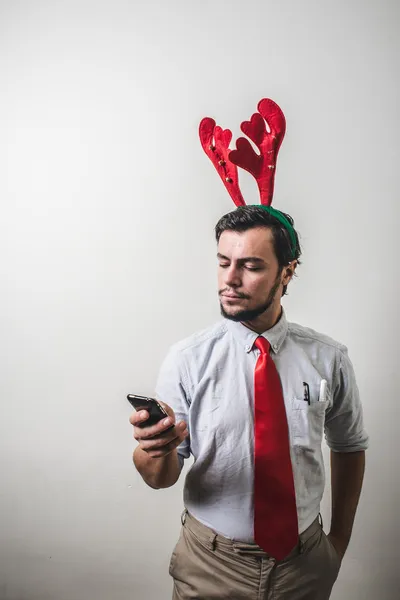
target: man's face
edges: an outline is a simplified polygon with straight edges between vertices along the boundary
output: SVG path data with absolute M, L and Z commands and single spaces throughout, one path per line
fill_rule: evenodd
M 224 317 L 236 321 L 252 321 L 272 307 L 279 306 L 283 288 L 283 279 L 274 250 L 272 233 L 270 229 L 263 227 L 248 230 L 243 232 L 224 231 L 221 235 L 218 245 L 218 258 L 219 262 L 218 277 L 218 284 L 221 312 Z

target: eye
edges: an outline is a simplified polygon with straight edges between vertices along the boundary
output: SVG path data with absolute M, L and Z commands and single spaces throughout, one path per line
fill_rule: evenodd
M 229 267 L 229 263 L 219 263 L 219 267 L 222 268 L 224 268 Z
M 259 267 L 255 267 L 247 266 L 246 269 L 252 271 L 260 271 L 263 270 Z

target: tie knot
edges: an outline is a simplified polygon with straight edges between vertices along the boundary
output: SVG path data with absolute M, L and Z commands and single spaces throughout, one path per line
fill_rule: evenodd
M 260 350 L 261 354 L 269 354 L 270 348 L 270 343 L 263 336 L 259 336 L 255 341 L 255 346 Z

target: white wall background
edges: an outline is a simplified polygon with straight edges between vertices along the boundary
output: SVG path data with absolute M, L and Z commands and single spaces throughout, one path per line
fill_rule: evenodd
M 290 319 L 323 331 L 347 344 L 356 368 L 371 440 L 365 485 L 354 533 L 332 600 L 393 600 L 398 597 L 399 477 L 395 431 L 398 421 L 398 337 L 399 113 L 399 4 L 394 0 L 220 1 L 4 1 L 0 2 L 1 391 L 0 600 L 166 600 L 170 597 L 169 556 L 179 531 L 181 484 L 161 493 L 146 488 L 131 465 L 132 440 L 126 392 L 152 393 L 159 365 L 170 344 L 219 319 L 213 227 L 220 216 L 234 207 L 197 140 L 198 121 L 207 114 L 238 135 L 240 122 L 251 115 L 261 97 L 272 97 L 284 108 L 289 129 L 280 154 L 274 204 L 294 216 L 304 244 L 304 263 L 285 303 Z M 249 202 L 257 201 L 254 183 L 243 177 Z M 323 515 L 329 516 L 329 489 Z

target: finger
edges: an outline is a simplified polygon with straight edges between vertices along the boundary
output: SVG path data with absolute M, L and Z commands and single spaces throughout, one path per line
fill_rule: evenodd
M 158 402 L 162 407 L 167 412 L 168 416 L 172 417 L 175 421 L 175 415 L 173 410 L 170 406 L 163 402 L 159 400 Z
M 134 437 L 138 442 L 147 441 L 154 441 L 161 440 L 165 443 L 173 439 L 182 434 L 182 432 L 186 429 L 186 425 L 184 422 L 180 422 L 179 424 L 172 428 L 169 426 L 167 426 L 167 430 L 163 429 L 158 433 L 151 435 L 153 428 L 134 428 Z
M 175 427 L 171 431 L 161 435 L 147 439 L 142 439 L 138 440 L 140 448 L 146 452 L 154 450 L 162 449 L 168 447 L 171 442 L 175 442 L 178 447 L 189 434 L 186 426 L 183 422 L 181 427 Z
M 189 433 L 184 425 L 181 430 L 175 427 L 169 432 L 163 435 L 159 435 L 151 438 L 147 440 L 140 440 L 140 445 L 143 450 L 149 450 L 153 449 L 161 448 L 177 440 L 180 445 Z
M 145 421 L 149 418 L 149 414 L 147 411 L 143 410 L 138 412 L 134 411 L 131 415 L 129 420 L 132 425 L 136 426 L 141 423 Z
M 171 453 L 177 446 L 179 446 L 182 441 L 182 436 L 180 436 L 170 442 L 165 446 L 158 448 L 154 449 L 150 449 L 146 451 L 148 455 L 152 458 L 159 458 L 164 457 Z M 188 435 L 187 429 L 185 434 Z
M 139 443 L 140 448 L 145 451 L 158 450 L 166 447 L 172 442 L 179 440 L 178 436 L 176 435 L 160 436 L 162 437 L 152 438 L 148 440 L 140 440 Z
M 139 429 L 135 428 L 134 435 L 135 439 L 146 439 L 160 435 L 170 428 L 175 423 L 174 418 L 169 417 L 162 420 L 158 423 L 152 426 L 148 427 L 139 428 Z

